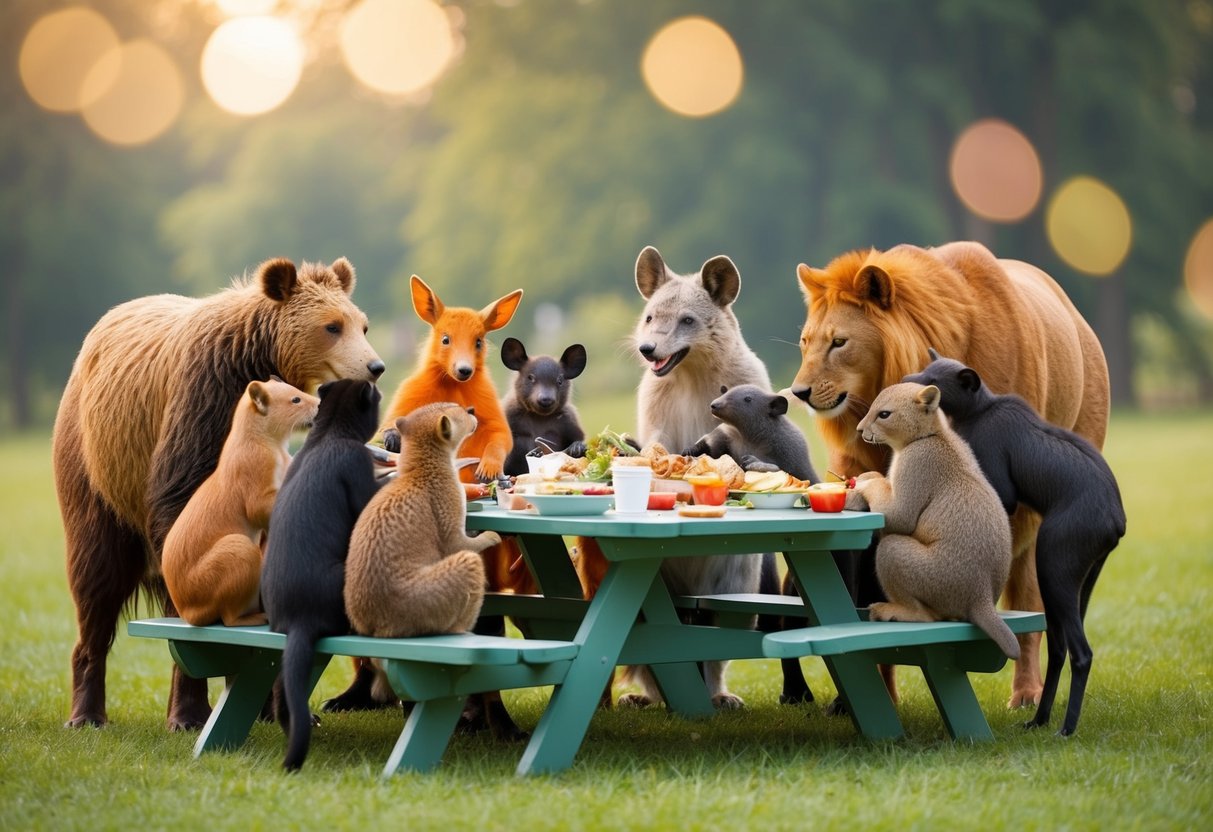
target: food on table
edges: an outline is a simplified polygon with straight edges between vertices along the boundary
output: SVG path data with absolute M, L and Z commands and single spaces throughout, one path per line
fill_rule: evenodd
M 806 493 L 812 510 L 816 512 L 830 513 L 842 511 L 845 505 L 847 488 L 844 482 L 825 482 L 811 485 Z
M 649 493 L 647 508 L 650 510 L 669 510 L 674 508 L 676 502 L 677 494 L 671 491 L 667 492 L 655 492 Z
M 696 518 L 719 517 L 725 516 L 727 510 L 724 505 L 703 505 L 698 504 L 682 506 L 677 510 L 680 516 Z

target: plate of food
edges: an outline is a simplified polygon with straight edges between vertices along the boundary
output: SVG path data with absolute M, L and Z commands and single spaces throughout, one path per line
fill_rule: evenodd
M 611 507 L 614 501 L 614 494 L 554 493 L 533 493 L 525 495 L 524 499 L 531 504 L 539 515 L 558 516 L 602 515 Z
M 792 491 L 764 491 L 734 490 L 729 493 L 732 499 L 740 501 L 747 501 L 756 509 L 785 509 L 795 507 L 804 493 L 800 490 Z
M 749 502 L 755 509 L 783 509 L 795 507 L 808 488 L 808 483 L 797 479 L 781 470 L 765 472 L 749 471 L 745 473 L 745 482 L 743 487 L 730 489 L 730 497 L 735 500 Z

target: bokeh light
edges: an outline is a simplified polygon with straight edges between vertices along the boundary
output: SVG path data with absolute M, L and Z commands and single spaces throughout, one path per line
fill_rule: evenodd
M 1213 219 L 1209 219 L 1200 228 L 1189 245 L 1184 264 L 1184 283 L 1190 297 L 1197 309 L 1207 318 L 1213 321 Z
M 85 96 L 91 98 L 95 89 L 103 89 L 81 112 L 85 122 L 99 137 L 116 144 L 125 145 L 143 144 L 157 137 L 170 127 L 181 111 L 184 100 L 184 86 L 179 69 L 165 49 L 147 40 L 135 40 L 118 47 L 100 59 L 84 80 Z M 111 73 L 114 78 L 113 83 L 107 83 Z
M 224 15 L 231 17 L 250 15 L 268 15 L 275 9 L 278 0 L 214 0 L 215 4 Z
M 742 88 L 744 71 L 740 52 L 730 35 L 716 23 L 703 17 L 691 16 L 672 21 L 655 34 L 645 49 L 641 66 L 643 78 L 650 91 L 661 104 L 676 113 L 690 117 L 704 117 L 723 111 L 736 100 Z
M 297 33 L 289 23 L 278 18 L 264 16 L 234 17 L 221 24 L 208 40 L 202 54 L 201 71 L 204 87 L 217 105 L 226 111 L 240 115 L 252 115 L 267 112 L 281 105 L 297 87 L 302 73 L 304 58 L 304 48 Z
M 1123 201 L 1110 187 L 1091 177 L 1080 176 L 1068 180 L 1053 195 L 1046 212 L 1046 231 L 1051 244 L 1060 257 L 1075 270 L 1097 276 L 1109 275 L 1122 263 L 1128 253 L 1132 238 L 1131 218 Z
M 72 7 L 43 16 L 35 22 L 24 39 L 19 54 L 19 74 L 30 97 L 44 109 L 60 112 L 76 112 L 91 102 L 83 97 L 84 81 L 100 58 L 118 47 L 118 36 L 107 20 L 94 10 L 82 7 Z M 95 99 L 115 80 L 118 65 L 112 62 L 107 64 L 112 74 L 107 78 L 96 77 L 89 87 Z
M 1005 223 L 1018 222 L 1032 212 L 1038 203 L 1042 192 L 1042 168 L 1037 152 L 1030 141 L 1015 127 L 1001 119 L 986 119 L 972 124 L 961 133 L 952 149 L 949 166 L 952 185 L 958 197 L 971 212 L 988 220 Z
M 363 0 L 346 15 L 341 25 L 340 45 L 344 59 L 351 72 L 361 83 L 379 92 L 395 95 L 404 95 L 419 92 L 434 83 L 447 67 L 455 55 L 455 38 L 447 12 L 430 0 Z

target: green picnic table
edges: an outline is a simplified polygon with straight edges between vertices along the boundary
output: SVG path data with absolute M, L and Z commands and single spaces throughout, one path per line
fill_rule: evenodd
M 866 621 L 853 604 L 831 556 L 832 550 L 864 549 L 884 522 L 880 514 L 856 512 L 821 514 L 801 509 L 732 511 L 722 518 L 685 518 L 670 510 L 639 515 L 545 516 L 487 506 L 467 514 L 467 528 L 515 535 L 542 594 L 531 596 L 490 593 L 482 614 L 510 614 L 529 638 L 505 639 L 468 634 L 402 639 L 343 636 L 319 642 L 313 684 L 333 654 L 381 658 L 400 698 L 417 701 L 384 771 L 432 769 L 444 753 L 468 693 L 552 684 L 554 690 L 516 768 L 519 774 L 557 772 L 571 766 L 604 690 L 617 664 L 649 664 L 671 711 L 687 717 L 707 717 L 714 713 L 697 661 L 822 656 L 857 730 L 869 738 L 898 738 L 903 729 L 877 668 L 879 663 L 920 665 L 948 731 L 956 738 L 992 738 L 966 673 L 995 672 L 1007 658 L 978 628 L 965 622 L 907 623 Z M 238 746 L 248 734 L 275 677 L 284 638 L 263 628 L 190 627 L 175 618 L 130 622 L 130 634 L 168 639 L 173 657 L 188 675 L 228 677 L 228 685 L 195 748 L 195 753 Z M 747 595 L 680 597 L 671 594 L 659 572 L 665 559 L 782 551 L 802 599 Z M 565 543 L 569 535 L 595 538 L 610 564 L 595 598 L 585 601 Z M 767 635 L 747 628 L 754 614 L 771 612 L 804 618 L 807 626 Z M 1016 633 L 1044 630 L 1042 614 L 1009 612 L 1002 615 Z M 685 624 L 679 611 L 691 607 L 715 612 L 716 625 Z

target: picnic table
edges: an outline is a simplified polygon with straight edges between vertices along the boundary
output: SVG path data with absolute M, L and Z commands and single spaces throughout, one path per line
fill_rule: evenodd
M 878 669 L 880 663 L 920 665 L 948 732 L 955 738 L 993 738 L 966 673 L 995 672 L 1007 658 L 976 626 L 965 622 L 906 623 L 869 621 L 855 608 L 830 552 L 865 548 L 884 521 L 880 514 L 861 512 L 822 514 L 800 509 L 731 511 L 723 518 L 684 518 L 671 511 L 639 515 L 549 516 L 503 509 L 491 504 L 467 514 L 467 528 L 515 535 L 542 594 L 489 593 L 482 615 L 511 615 L 529 638 L 507 639 L 468 634 L 402 639 L 335 636 L 318 642 L 313 685 L 332 655 L 380 657 L 400 698 L 417 701 L 384 771 L 426 770 L 440 762 L 468 693 L 552 684 L 553 692 L 517 766 L 518 774 L 556 772 L 571 766 L 616 665 L 649 664 L 671 711 L 690 718 L 709 717 L 713 710 L 697 661 L 821 656 L 854 725 L 866 738 L 900 737 L 903 729 Z M 284 638 L 264 628 L 191 627 L 175 618 L 129 623 L 130 634 L 168 639 L 173 657 L 188 675 L 228 676 L 228 686 L 195 747 L 195 754 L 242 744 L 272 684 Z M 781 551 L 802 598 L 757 595 L 675 596 L 659 576 L 666 559 Z M 586 602 L 566 545 L 566 536 L 595 537 L 610 565 L 594 598 Z M 804 618 L 807 626 L 766 634 L 747 628 L 759 612 Z M 1044 630 L 1042 613 L 1005 612 L 1003 617 L 1016 633 Z M 717 615 L 715 625 L 685 623 L 680 611 L 707 610 Z

